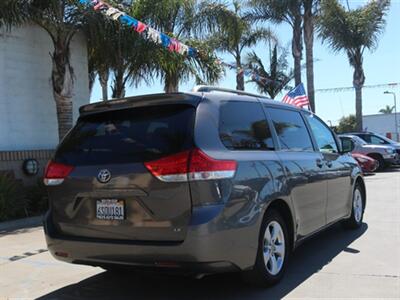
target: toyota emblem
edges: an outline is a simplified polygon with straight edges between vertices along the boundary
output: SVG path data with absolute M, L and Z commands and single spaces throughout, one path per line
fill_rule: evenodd
M 101 170 L 99 171 L 101 172 L 99 172 L 97 177 L 98 181 L 102 183 L 106 183 L 110 181 L 111 177 L 111 172 L 109 170 L 105 169 Z

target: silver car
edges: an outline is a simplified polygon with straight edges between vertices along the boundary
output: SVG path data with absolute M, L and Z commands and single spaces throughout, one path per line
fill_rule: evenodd
M 359 137 L 369 144 L 378 145 L 387 145 L 391 146 L 395 148 L 398 155 L 397 164 L 400 164 L 400 143 L 379 134 L 371 132 L 357 132 L 353 133 L 350 133 Z
M 343 148 L 354 153 L 360 153 L 368 156 L 378 161 L 379 165 L 378 170 L 382 170 L 388 165 L 395 164 L 398 160 L 398 155 L 395 148 L 390 145 L 377 145 L 369 144 L 359 137 L 355 135 L 349 134 L 344 134 L 339 136 L 342 142 Z

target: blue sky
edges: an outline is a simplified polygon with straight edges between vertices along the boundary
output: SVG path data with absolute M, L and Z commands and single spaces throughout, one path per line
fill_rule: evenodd
M 385 31 L 381 36 L 378 48 L 372 52 L 366 51 L 364 57 L 364 69 L 366 77 L 365 85 L 372 85 L 392 83 L 400 83 L 400 0 L 393 0 L 387 18 L 387 23 Z M 326 44 L 322 44 L 320 39 L 316 37 L 314 50 L 315 62 L 314 68 L 315 78 L 315 88 L 320 89 L 352 86 L 353 69 L 349 66 L 345 52 L 333 53 Z M 355 98 L 353 90 L 344 92 L 316 92 L 316 113 L 326 121 L 336 124 L 341 117 L 355 112 Z M 387 105 L 393 105 L 393 96 L 382 94 L 387 88 L 382 87 L 373 89 L 364 88 L 363 93 L 363 114 L 376 114 L 379 110 Z M 126 95 L 131 96 L 159 92 L 163 92 L 163 85 L 156 79 L 152 86 L 141 85 L 137 88 L 128 87 Z M 282 45 L 288 44 L 291 39 L 291 28 L 286 25 L 269 25 L 279 37 Z M 229 88 L 236 88 L 235 72 L 227 70 L 225 77 L 219 82 L 219 86 Z M 268 49 L 265 44 L 261 43 L 252 49 L 267 63 Z M 97 82 L 92 93 L 91 102 L 96 101 L 101 98 L 101 90 Z M 180 91 L 184 92 L 192 89 L 195 84 L 193 80 L 180 85 Z M 400 86 L 388 89 L 398 94 L 398 106 L 400 111 Z M 246 91 L 257 93 L 255 86 L 251 83 L 246 85 Z M 218 54 L 221 59 L 228 62 L 234 61 L 229 55 Z M 351 7 L 357 7 L 367 1 L 350 1 Z M 306 82 L 305 72 L 303 72 L 302 82 Z M 278 95 L 275 99 L 280 100 L 284 95 Z

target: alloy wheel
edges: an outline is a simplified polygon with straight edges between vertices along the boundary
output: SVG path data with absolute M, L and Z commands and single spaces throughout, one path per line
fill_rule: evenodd
M 362 195 L 359 189 L 357 189 L 354 191 L 353 208 L 354 216 L 355 220 L 357 223 L 361 221 L 363 210 L 363 206 Z
M 283 229 L 279 223 L 275 221 L 271 221 L 267 226 L 265 232 L 263 242 L 263 251 L 264 261 L 267 271 L 272 275 L 277 275 L 281 270 L 283 266 L 285 257 L 285 241 Z

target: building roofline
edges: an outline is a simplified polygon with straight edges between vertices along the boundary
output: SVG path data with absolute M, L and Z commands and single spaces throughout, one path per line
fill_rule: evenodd
M 364 117 L 379 116 L 386 116 L 390 115 L 388 116 L 396 115 L 400 115 L 400 112 L 395 113 L 397 114 L 393 113 L 387 114 L 380 113 L 376 114 L 363 115 L 363 119 Z

